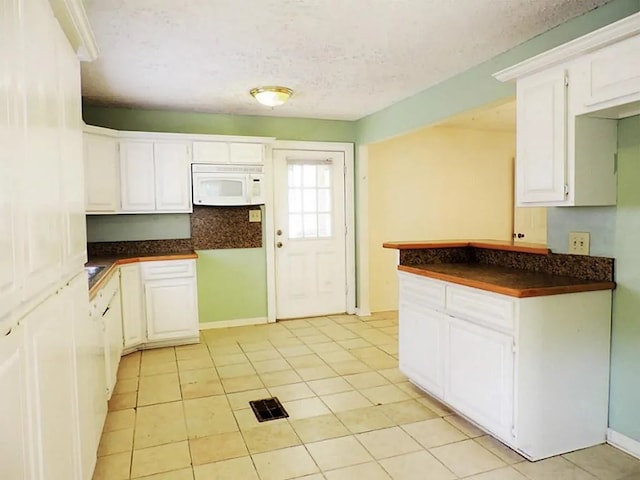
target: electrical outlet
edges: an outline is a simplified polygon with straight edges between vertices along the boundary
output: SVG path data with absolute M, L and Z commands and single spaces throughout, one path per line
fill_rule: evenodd
M 249 222 L 261 222 L 261 210 L 249 210 Z
M 569 232 L 569 253 L 577 255 L 589 255 L 590 247 L 590 236 L 589 232 Z

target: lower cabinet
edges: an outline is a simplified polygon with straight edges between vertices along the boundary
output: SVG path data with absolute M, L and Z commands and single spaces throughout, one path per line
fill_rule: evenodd
M 28 422 L 28 406 L 26 362 L 25 337 L 23 325 L 18 325 L 0 338 L 0 383 L 3 392 L 12 392 L 11 396 L 4 394 L 0 397 L 0 441 L 0 479 L 23 479 L 32 478 L 31 471 L 31 462 L 32 458 Z
M 527 298 L 516 298 L 399 271 L 400 289 L 399 316 L 399 368 L 417 385 L 531 460 L 535 460 L 602 443 L 607 439 L 608 401 L 611 291 L 584 292 Z
M 107 384 L 107 396 L 111 399 L 117 378 L 117 372 L 123 350 L 123 336 L 122 315 L 120 289 L 120 272 L 116 271 L 101 292 L 104 294 L 103 300 L 106 305 L 101 315 L 104 328 L 105 373 Z
M 197 301 L 197 288 L 195 259 L 150 261 L 120 266 L 124 349 L 126 353 L 142 348 L 199 342 L 199 327 Z

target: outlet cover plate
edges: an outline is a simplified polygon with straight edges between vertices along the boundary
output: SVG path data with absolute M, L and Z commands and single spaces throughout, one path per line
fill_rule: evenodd
M 261 210 L 249 210 L 249 222 L 261 222 L 262 219 Z
M 569 254 L 580 255 L 589 255 L 590 249 L 590 236 L 589 232 L 569 232 Z

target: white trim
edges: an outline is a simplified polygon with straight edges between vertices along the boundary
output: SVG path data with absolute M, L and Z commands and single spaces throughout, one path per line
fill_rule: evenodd
M 49 0 L 50 5 L 61 27 L 79 59 L 82 61 L 93 61 L 97 59 L 99 54 L 97 44 L 83 5 L 82 0 Z
M 275 139 L 275 137 L 241 136 L 209 134 L 176 133 L 170 132 L 154 132 L 136 131 L 118 130 L 92 125 L 84 124 L 83 131 L 87 133 L 116 137 L 117 138 L 156 141 L 200 141 L 223 142 L 246 143 L 252 143 L 271 144 Z
M 263 324 L 267 323 L 267 317 L 256 317 L 252 318 L 229 320 L 220 321 L 204 322 L 199 324 L 199 331 L 205 330 L 223 328 L 242 326 L 256 325 Z
M 357 314 L 360 316 L 371 316 L 370 305 L 369 234 L 369 225 L 368 218 L 369 212 L 368 189 L 368 145 L 361 145 L 358 147 L 357 164 L 357 184 L 356 188 L 357 194 L 357 215 L 358 263 L 358 283 L 359 293 Z
M 273 150 L 272 145 L 267 145 L 265 151 L 264 167 L 265 171 L 265 187 L 266 191 L 265 196 L 265 200 L 264 236 L 263 240 L 266 256 L 267 304 L 267 319 L 270 323 L 276 321 L 276 284 L 275 261 L 275 230 L 274 217 L 275 213 L 274 204 L 275 199 L 273 185 L 274 178 L 273 169 Z
M 346 253 L 347 279 L 346 313 L 351 314 L 356 313 L 356 272 L 355 249 L 355 195 L 354 191 L 355 177 L 354 143 L 334 142 L 297 141 L 277 140 L 270 145 L 268 157 L 272 163 L 272 153 L 273 149 L 294 150 L 325 151 L 343 152 L 345 160 L 345 221 L 348 225 L 345 239 Z M 277 315 L 275 268 L 275 246 L 273 221 L 275 213 L 274 204 L 274 197 L 275 193 L 271 187 L 271 194 L 264 207 L 268 210 L 267 216 L 271 218 L 271 230 L 266 232 L 265 248 L 271 251 L 273 264 L 270 270 L 267 262 L 267 279 L 268 315 L 271 320 L 271 313 L 275 322 Z M 273 184 L 274 173 L 271 162 L 271 170 L 265 168 L 265 173 L 269 175 L 270 183 Z M 269 262 L 269 251 L 266 256 Z M 269 229 L 268 222 L 265 227 Z
M 635 440 L 624 435 L 616 431 L 609 428 L 607 431 L 607 443 L 639 459 L 640 459 L 640 441 Z
M 630 37 L 640 34 L 640 13 L 636 13 L 618 21 L 575 39 L 510 67 L 494 73 L 493 77 L 502 82 L 507 81 L 542 70 L 593 52 Z

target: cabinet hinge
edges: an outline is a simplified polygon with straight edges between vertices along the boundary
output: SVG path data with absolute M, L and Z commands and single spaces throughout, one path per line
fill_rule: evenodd
M 568 196 L 569 193 L 569 189 L 568 184 L 565 184 L 564 187 L 564 195 L 567 196 Z
M 567 87 L 569 86 L 569 78 L 568 74 L 565 73 L 564 78 L 564 86 Z
M 512 426 L 511 430 L 511 434 L 514 439 L 516 436 L 516 430 L 514 426 Z
M 514 341 L 512 344 L 512 353 L 516 353 L 517 351 L 517 347 Z

